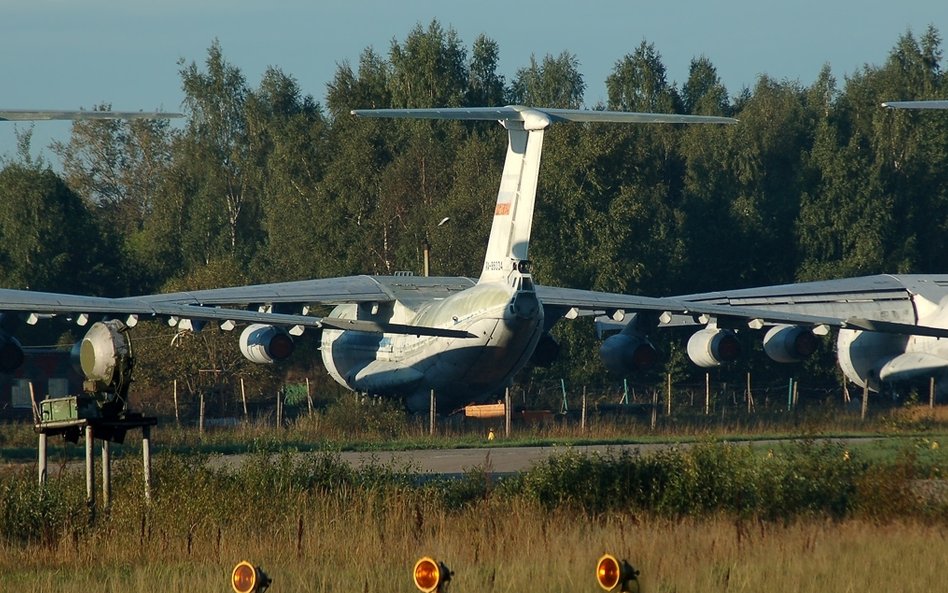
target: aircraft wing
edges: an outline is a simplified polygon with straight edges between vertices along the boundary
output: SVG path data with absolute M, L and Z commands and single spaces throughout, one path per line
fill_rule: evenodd
M 231 305 L 246 306 L 266 304 L 326 304 L 331 305 L 347 303 L 380 302 L 389 302 L 395 299 L 376 280 L 369 276 L 352 276 L 233 287 L 159 294 L 117 300 L 168 304 L 172 303 L 211 306 Z
M 123 317 L 133 326 L 141 318 L 165 318 L 173 325 L 189 322 L 180 327 L 193 327 L 190 322 L 249 323 L 336 329 L 368 332 L 462 338 L 470 336 L 465 331 L 358 320 L 346 320 L 301 314 L 270 312 L 245 307 L 254 304 L 289 302 L 297 303 L 344 302 L 383 302 L 391 299 L 378 286 L 373 291 L 370 277 L 357 277 L 254 286 L 126 298 L 108 298 L 6 289 L 0 289 L 0 312 L 22 314 L 30 324 L 44 318 L 63 316 L 84 325 L 90 316 Z M 302 290 L 314 284 L 324 284 L 322 293 L 312 292 L 303 295 Z M 244 308 L 223 307 L 224 303 Z M 328 297 L 324 301 L 319 294 Z
M 869 277 L 862 293 L 854 294 L 852 285 L 833 286 L 834 280 L 827 283 L 807 283 L 734 291 L 729 298 L 728 293 L 711 293 L 658 298 L 543 286 L 536 286 L 538 296 L 548 310 L 552 308 L 556 314 L 570 318 L 582 315 L 605 315 L 620 318 L 627 313 L 651 312 L 657 314 L 659 325 L 685 325 L 704 324 L 713 319 L 723 326 L 736 328 L 742 326 L 758 329 L 766 325 L 791 324 L 813 327 L 822 326 L 908 335 L 948 337 L 948 329 L 916 325 L 913 318 L 889 313 L 890 307 L 859 307 L 859 303 L 873 303 L 874 296 L 882 302 L 894 300 L 907 293 L 903 287 L 901 294 L 885 277 Z M 802 307 L 794 308 L 793 298 L 787 299 L 788 291 L 801 301 Z M 822 299 L 822 306 L 813 306 L 816 299 Z M 881 312 L 885 314 L 868 315 Z
M 124 120 L 141 119 L 164 119 L 181 118 L 184 114 L 165 112 L 132 112 L 88 110 L 42 110 L 9 109 L 0 111 L 0 121 L 33 121 L 56 120 L 101 120 L 120 119 Z
M 395 109 L 358 109 L 350 111 L 354 115 L 373 118 L 400 118 L 446 120 L 487 121 L 522 121 L 528 124 L 538 117 L 547 119 L 547 123 L 568 121 L 575 122 L 669 123 L 693 124 L 695 123 L 736 124 L 738 120 L 729 117 L 671 114 L 548 108 L 529 107 L 518 105 L 509 105 L 504 107 L 433 108 Z

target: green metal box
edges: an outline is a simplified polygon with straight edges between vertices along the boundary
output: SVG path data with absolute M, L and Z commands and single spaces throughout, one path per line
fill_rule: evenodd
M 70 396 L 57 398 L 47 398 L 41 402 L 41 423 L 66 422 L 99 417 L 99 411 L 93 398 L 86 396 Z

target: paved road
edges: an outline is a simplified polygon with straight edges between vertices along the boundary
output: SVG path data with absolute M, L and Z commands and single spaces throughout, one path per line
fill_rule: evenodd
M 494 446 L 487 448 L 411 450 L 407 451 L 345 452 L 339 454 L 342 460 L 354 466 L 360 466 L 373 463 L 398 469 L 405 468 L 420 474 L 460 474 L 475 468 L 485 468 L 496 473 L 512 473 L 526 470 L 555 454 L 570 451 L 582 454 L 620 452 L 647 454 L 674 447 L 689 447 L 695 443 L 651 443 L 646 444 L 581 445 L 573 446 L 519 447 Z M 751 444 L 757 447 L 779 447 L 792 441 L 775 439 L 774 440 L 730 441 L 733 445 L 744 446 Z M 824 439 L 828 441 L 850 444 L 882 439 L 886 437 L 850 437 L 839 439 Z M 242 461 L 242 455 L 224 457 L 225 463 L 236 464 Z
M 363 452 L 346 452 L 339 454 L 342 460 L 356 466 L 374 463 L 396 468 L 406 467 L 420 474 L 459 474 L 475 468 L 482 468 L 499 473 L 510 473 L 524 471 L 554 454 L 572 451 L 583 454 L 601 452 L 626 450 L 628 451 L 651 452 L 670 447 L 668 444 L 636 444 L 634 445 L 611 445 L 523 447 L 495 447 L 485 448 Z

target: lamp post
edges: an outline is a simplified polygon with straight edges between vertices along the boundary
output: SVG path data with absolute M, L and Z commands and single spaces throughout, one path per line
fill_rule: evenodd
M 428 239 L 427 232 L 422 244 L 423 250 L 423 273 L 426 278 L 430 275 L 430 256 L 431 246 Z M 435 226 L 440 227 L 450 221 L 450 217 L 445 217 Z

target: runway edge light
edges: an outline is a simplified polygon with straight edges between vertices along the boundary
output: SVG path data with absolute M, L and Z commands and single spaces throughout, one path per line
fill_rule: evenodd
M 603 590 L 610 592 L 618 590 L 622 593 L 639 593 L 639 584 L 637 578 L 639 571 L 635 569 L 625 560 L 617 560 L 613 555 L 606 553 L 597 561 L 596 570 L 596 580 Z
M 237 564 L 232 571 L 231 584 L 235 593 L 263 593 L 270 585 L 272 581 L 259 566 L 254 566 L 249 562 L 245 560 Z
M 413 580 L 416 587 L 423 593 L 442 592 L 451 579 L 452 573 L 444 563 L 435 560 L 426 556 L 419 559 L 415 564 L 413 571 Z

